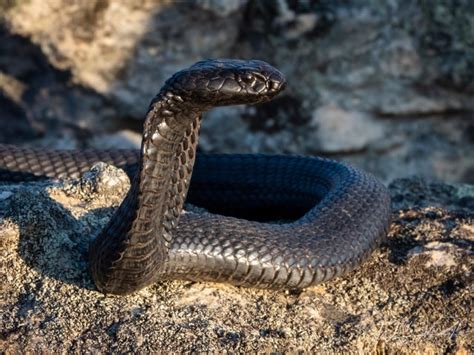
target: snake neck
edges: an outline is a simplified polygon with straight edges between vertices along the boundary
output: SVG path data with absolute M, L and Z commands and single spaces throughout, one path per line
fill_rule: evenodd
M 170 243 L 173 231 L 177 224 L 188 190 L 196 154 L 202 111 L 195 108 L 187 108 L 180 99 L 167 92 L 167 94 L 161 94 L 153 102 L 150 110 L 145 121 L 140 161 L 141 169 L 134 182 L 137 194 L 130 194 L 130 198 L 135 200 L 135 208 L 140 211 L 140 218 L 135 219 L 134 223 L 138 225 L 142 219 L 153 222 L 150 235 L 162 237 L 167 245 Z
M 91 261 L 92 274 L 99 289 L 105 292 L 120 293 L 119 287 L 125 276 L 136 268 L 138 278 L 133 281 L 142 286 L 154 281 L 153 276 L 166 258 L 168 246 L 171 240 L 186 198 L 195 159 L 202 111 L 188 105 L 180 98 L 168 93 L 160 93 L 152 102 L 145 121 L 140 156 L 140 168 L 132 183 L 129 192 L 111 220 L 92 245 L 96 250 Z M 154 267 L 143 270 L 143 265 L 148 259 L 153 260 Z M 115 280 L 113 285 L 101 283 L 101 279 Z M 130 249 L 130 245 L 139 246 Z

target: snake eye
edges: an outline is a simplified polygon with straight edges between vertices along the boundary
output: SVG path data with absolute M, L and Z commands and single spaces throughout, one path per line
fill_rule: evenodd
M 254 75 L 250 73 L 246 73 L 242 76 L 242 80 L 247 83 L 252 83 L 255 79 Z

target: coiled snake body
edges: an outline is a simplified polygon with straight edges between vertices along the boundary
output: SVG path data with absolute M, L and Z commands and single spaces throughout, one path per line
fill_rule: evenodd
M 161 279 L 177 279 L 223 281 L 238 285 L 267 288 L 303 288 L 332 278 L 350 271 L 363 261 L 385 236 L 389 225 L 390 199 L 384 186 L 372 176 L 341 163 L 321 158 L 261 155 L 199 155 L 194 166 L 201 114 L 212 107 L 225 105 L 257 103 L 270 100 L 285 87 L 285 79 L 281 73 L 263 61 L 224 60 L 204 60 L 171 76 L 151 103 L 144 125 L 141 151 L 118 150 L 110 151 L 47 151 L 0 145 L 0 181 L 18 181 L 45 178 L 77 177 L 100 160 L 123 168 L 134 176 L 130 191 L 108 224 L 90 246 L 90 269 L 97 288 L 104 293 L 128 294 Z M 186 196 L 190 202 L 208 208 L 209 213 L 181 213 Z M 264 222 L 270 218 L 279 219 L 293 218 L 292 222 L 279 224 Z

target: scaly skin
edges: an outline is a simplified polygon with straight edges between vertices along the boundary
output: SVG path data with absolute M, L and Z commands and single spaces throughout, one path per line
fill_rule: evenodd
M 341 163 L 321 158 L 259 155 L 199 155 L 193 171 L 202 112 L 216 106 L 262 102 L 269 101 L 285 87 L 285 80 L 282 74 L 263 61 L 205 60 L 177 73 L 169 79 L 151 104 L 144 125 L 141 152 L 123 150 L 105 151 L 49 151 L 24 149 L 0 144 L 0 181 L 21 181 L 48 178 L 77 177 L 99 160 L 125 169 L 133 179 L 131 189 L 111 220 L 90 247 L 90 263 L 93 278 L 98 289 L 104 293 L 127 294 L 142 288 L 157 280 L 172 279 L 206 280 L 227 282 L 238 285 L 267 288 L 303 288 L 349 272 L 362 262 L 382 241 L 388 230 L 390 215 L 390 200 L 386 188 L 372 176 Z M 208 209 L 210 213 L 181 213 L 189 189 L 188 201 Z M 272 218 L 295 218 L 291 223 L 277 224 L 264 222 Z

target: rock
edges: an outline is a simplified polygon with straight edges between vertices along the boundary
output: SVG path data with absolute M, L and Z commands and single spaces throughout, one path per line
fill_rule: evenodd
M 247 0 L 237 0 L 233 1 L 219 0 L 196 0 L 197 5 L 206 10 L 211 11 L 217 16 L 226 17 L 240 9 L 247 3 Z
M 433 267 L 444 268 L 448 268 L 456 266 L 455 255 L 460 255 L 463 251 L 455 245 L 450 243 L 435 242 L 431 242 L 422 247 L 416 247 L 410 250 L 408 253 L 409 258 L 420 257 L 428 257 L 429 260 L 425 263 L 425 268 Z
M 159 282 L 133 295 L 124 297 L 105 296 L 96 291 L 88 271 L 87 252 L 90 241 L 99 233 L 123 198 L 123 187 L 116 189 L 106 182 L 125 175 L 115 168 L 100 165 L 80 182 L 74 181 L 0 185 L 0 275 L 1 289 L 0 348 L 6 352 L 128 352 L 236 351 L 248 352 L 297 350 L 310 352 L 451 353 L 473 353 L 474 337 L 472 319 L 474 220 L 474 207 L 465 202 L 474 199 L 474 186 L 424 182 L 420 179 L 396 181 L 390 188 L 394 200 L 393 221 L 387 241 L 359 268 L 345 277 L 298 292 L 249 289 L 214 283 L 177 281 Z
M 448 183 L 432 181 L 428 182 L 420 178 L 405 178 L 396 180 L 388 186 L 392 193 L 392 205 L 396 208 L 404 208 L 418 206 L 423 207 L 427 207 L 431 206 L 454 209 L 459 209 L 474 210 L 474 186 L 468 184 Z
M 195 2 L 143 1 L 88 1 L 34 0 L 0 2 L 0 141 L 50 147 L 136 147 L 139 140 L 137 131 L 151 98 L 172 73 L 203 58 L 222 57 L 258 58 L 271 62 L 285 73 L 289 82 L 286 93 L 269 104 L 253 107 L 233 107 L 210 111 L 203 120 L 201 151 L 319 154 L 335 156 L 375 173 L 387 182 L 399 177 L 420 176 L 392 182 L 393 222 L 387 242 L 360 268 L 343 278 L 299 292 L 245 289 L 221 284 L 175 281 L 159 282 L 130 297 L 106 297 L 94 290 L 87 263 L 88 246 L 121 202 L 129 182 L 119 170 L 101 165 L 79 181 L 0 185 L 0 349 L 7 353 L 26 352 L 243 352 L 282 351 L 333 352 L 474 353 L 472 251 L 474 240 L 474 186 L 455 182 L 474 183 L 474 120 L 473 1 L 435 0 L 431 2 L 377 1 L 245 1 L 199 0 Z M 434 178 L 451 182 L 426 182 Z
M 203 123 L 203 150 L 230 152 L 256 152 L 334 155 L 375 173 L 387 182 L 408 174 L 450 181 L 473 183 L 474 160 L 469 158 L 474 148 L 473 100 L 474 64 L 472 41 L 474 9 L 470 0 L 451 1 L 435 0 L 428 7 L 421 1 L 408 6 L 401 0 L 387 2 L 373 1 L 240 1 L 201 0 L 194 2 L 142 1 L 138 7 L 134 2 L 94 0 L 82 2 L 66 2 L 59 0 L 32 0 L 3 4 L 0 59 L 0 103 L 7 111 L 0 119 L 10 123 L 0 139 L 16 143 L 51 136 L 57 139 L 73 127 L 80 146 L 97 144 L 93 134 L 100 136 L 124 128 L 142 129 L 130 119 L 142 119 L 150 101 L 167 78 L 176 71 L 204 58 L 223 57 L 257 58 L 269 61 L 284 72 L 288 80 L 288 89 L 282 97 L 269 104 L 252 109 L 225 110 Z
M 122 170 L 102 162 L 100 162 L 93 165 L 92 168 L 79 179 L 64 188 L 69 193 L 73 192 L 78 193 L 86 198 L 90 197 L 91 195 L 98 194 L 105 197 L 109 195 L 117 194 L 123 198 L 130 187 L 130 181 L 128 175 Z
M 381 126 L 374 123 L 369 116 L 356 112 L 347 111 L 333 104 L 328 104 L 317 109 L 314 113 L 312 118 L 311 125 L 315 127 L 316 133 L 316 139 L 322 151 L 330 153 L 360 150 L 366 148 L 369 144 L 382 138 L 383 134 L 383 130 Z
M 100 117 L 100 129 L 110 129 L 111 115 L 116 113 L 106 107 L 104 98 L 82 85 L 73 85 L 70 71 L 56 68 L 51 64 L 41 48 L 22 36 L 10 33 L 0 21 L 0 97 L 1 112 L 0 119 L 3 128 L 0 133 L 0 138 L 2 142 L 16 143 L 35 140 L 35 144 L 40 144 L 39 138 L 58 140 L 69 134 L 72 128 L 77 138 L 87 129 L 94 128 Z

